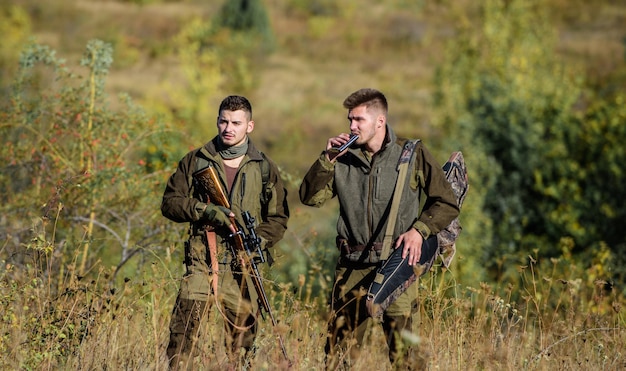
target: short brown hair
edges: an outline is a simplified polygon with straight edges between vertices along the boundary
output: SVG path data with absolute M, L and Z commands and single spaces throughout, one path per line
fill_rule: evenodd
M 248 114 L 248 119 L 251 120 L 252 118 L 252 108 L 250 103 L 246 97 L 235 95 L 231 95 L 223 99 L 219 107 L 219 113 L 225 110 L 232 111 L 242 110 Z
M 361 105 L 364 105 L 368 108 L 373 107 L 382 110 L 386 116 L 388 109 L 388 104 L 386 98 L 383 93 L 375 89 L 367 88 L 362 89 L 358 90 L 351 94 L 344 100 L 343 104 L 344 108 L 350 110 L 355 108 Z

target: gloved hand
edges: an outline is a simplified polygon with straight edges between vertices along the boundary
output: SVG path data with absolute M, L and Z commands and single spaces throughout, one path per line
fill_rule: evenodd
M 214 226 L 226 227 L 231 225 L 231 221 L 228 216 L 232 215 L 232 211 L 225 207 L 209 203 L 203 212 L 203 218 L 209 221 Z

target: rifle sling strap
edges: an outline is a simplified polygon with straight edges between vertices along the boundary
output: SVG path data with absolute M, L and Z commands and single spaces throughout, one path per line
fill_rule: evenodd
M 402 195 L 406 177 L 408 173 L 408 167 L 413 153 L 417 143 L 420 140 L 408 140 L 405 144 L 398 162 L 398 175 L 395 187 L 385 234 L 383 240 L 383 244 L 380 258 L 382 261 L 387 260 L 390 254 L 393 241 L 393 235 L 400 204 L 400 200 Z
M 211 265 L 212 274 L 211 279 L 211 285 L 213 290 L 213 294 L 217 299 L 218 283 L 218 279 L 219 267 L 217 253 L 217 243 L 215 231 L 206 229 L 205 231 L 207 243 L 209 250 Z

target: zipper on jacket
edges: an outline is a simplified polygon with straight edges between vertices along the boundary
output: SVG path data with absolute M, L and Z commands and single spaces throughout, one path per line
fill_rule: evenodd
M 373 237 L 374 228 L 374 224 L 372 208 L 373 200 L 378 187 L 378 176 L 380 169 L 374 165 L 376 154 L 374 154 L 370 162 L 370 170 L 368 175 L 369 179 L 369 187 L 367 208 L 369 233 L 369 240 Z
M 240 195 L 242 201 L 244 198 L 246 183 L 246 173 L 242 173 L 241 175 L 242 177 L 240 191 Z

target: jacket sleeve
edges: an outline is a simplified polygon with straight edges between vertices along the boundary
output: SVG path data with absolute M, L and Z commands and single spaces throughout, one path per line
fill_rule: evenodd
M 269 197 L 266 205 L 262 205 L 262 221 L 257 228 L 257 232 L 263 240 L 263 247 L 271 247 L 281 240 L 286 230 L 289 217 L 289 211 L 287 199 L 287 193 L 278 168 L 275 163 L 268 159 L 270 166 L 270 172 L 268 181 L 267 190 Z
M 192 197 L 190 180 L 193 169 L 193 161 L 194 157 L 193 152 L 183 158 L 179 163 L 176 170 L 169 178 L 164 193 L 162 200 L 161 209 L 162 215 L 175 222 L 190 222 L 197 221 L 201 216 L 200 212 L 204 204 Z
M 425 239 L 432 235 L 436 234 L 449 225 L 459 214 L 459 210 L 454 193 L 450 184 L 447 180 L 441 167 L 435 159 L 421 142 L 415 149 L 417 157 L 416 158 L 415 179 L 424 191 L 426 198 L 423 208 L 417 220 L 412 226 L 421 233 Z
M 312 165 L 304 177 L 299 190 L 300 201 L 305 205 L 311 206 L 320 207 L 328 200 L 335 196 L 334 187 L 334 176 L 335 172 L 334 163 L 327 160 L 324 151 L 319 158 Z

